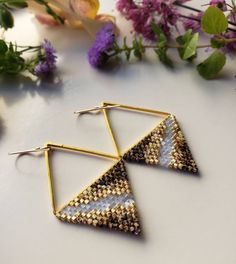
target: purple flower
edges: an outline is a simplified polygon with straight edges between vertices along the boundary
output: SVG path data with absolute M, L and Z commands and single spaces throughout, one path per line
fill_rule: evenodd
M 185 29 L 186 30 L 191 29 L 194 33 L 196 32 L 200 32 L 201 30 L 201 19 L 203 15 L 203 12 L 199 12 L 198 14 L 191 14 L 188 16 L 190 17 L 183 20 L 183 25 Z
M 212 6 L 216 6 L 217 7 L 223 11 L 227 11 L 227 6 L 225 0 L 211 0 L 209 4 Z
M 229 17 L 229 21 L 233 22 L 231 23 L 236 23 L 236 12 L 233 12 L 233 11 L 229 14 L 228 19 Z
M 131 21 L 135 32 L 142 35 L 146 39 L 151 41 L 156 40 L 155 35 L 152 30 L 152 26 L 151 26 L 153 22 L 161 27 L 164 32 L 167 36 L 171 36 L 171 29 L 176 26 L 179 15 L 177 9 L 174 5 L 175 0 L 143 0 L 139 1 L 129 0 L 118 0 L 116 7 L 126 19 Z M 181 1 L 185 2 L 186 0 Z
M 183 4 L 189 1 L 192 1 L 190 0 L 176 0 L 175 2 L 178 4 Z
M 118 0 L 116 4 L 116 6 L 117 10 L 124 14 L 127 11 L 131 9 L 135 9 L 136 8 L 136 4 L 132 1 L 134 0 Z
M 222 51 L 226 54 L 232 55 L 236 55 L 236 43 L 235 41 L 227 44 L 226 44 L 224 48 L 222 48 Z M 236 32 L 228 32 L 224 34 L 224 37 L 227 39 L 236 39 Z
M 56 59 L 57 61 L 56 51 L 52 45 L 49 41 L 45 39 L 43 43 L 41 45 L 41 52 L 39 56 L 39 61 L 37 65 L 35 66 L 34 70 L 34 74 L 38 76 L 44 76 L 50 74 L 56 67 Z
M 109 57 L 108 52 L 111 51 L 114 45 L 115 39 L 115 29 L 113 24 L 111 23 L 107 23 L 97 32 L 95 41 L 94 42 L 92 46 L 89 50 L 88 53 L 88 58 L 89 62 L 93 67 L 98 68 L 104 65 L 108 58 Z

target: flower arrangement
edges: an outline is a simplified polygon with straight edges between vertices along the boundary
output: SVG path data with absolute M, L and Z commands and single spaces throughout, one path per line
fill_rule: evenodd
M 117 0 L 116 5 L 118 12 L 132 23 L 131 41 L 127 41 L 127 37 L 122 37 L 117 34 L 117 26 L 112 16 L 98 14 L 99 6 L 99 0 L 30 0 L 0 0 L 0 26 L 5 30 L 14 26 L 14 20 L 11 12 L 12 8 L 28 8 L 35 13 L 36 18 L 42 23 L 53 26 L 61 24 L 74 27 L 82 27 L 96 38 L 88 52 L 88 62 L 95 68 L 101 68 L 115 57 L 120 57 L 128 61 L 134 58 L 142 60 L 147 50 L 152 50 L 163 64 L 168 67 L 174 67 L 174 63 L 169 54 L 169 49 L 176 49 L 181 60 L 194 63 L 198 49 L 206 50 L 207 58 L 196 66 L 198 73 L 205 79 L 215 78 L 225 65 L 227 58 L 233 58 L 236 53 L 236 5 L 234 0 L 229 1 L 221 0 L 212 0 L 204 5 L 202 11 L 185 4 L 191 0 Z M 7 73 L 16 74 L 27 71 L 41 78 L 55 70 L 56 64 L 56 53 L 51 43 L 46 40 L 40 45 L 35 47 L 24 47 L 9 43 L 3 37 L 0 41 L 0 73 Z M 36 55 L 29 59 L 24 59 L 24 52 L 32 51 Z
M 224 66 L 228 55 L 232 56 L 236 54 L 236 6 L 234 0 L 230 4 L 223 0 L 213 0 L 207 3 L 207 8 L 205 12 L 185 5 L 190 0 L 181 0 L 177 1 L 169 0 L 144 0 L 140 1 L 126 0 L 117 0 L 117 8 L 124 17 L 132 23 L 133 29 L 133 41 L 127 45 L 126 36 L 121 43 L 115 38 L 113 42 L 113 46 L 109 43 L 106 50 L 102 49 L 103 58 L 101 58 L 101 50 L 97 48 L 97 53 L 94 55 L 94 50 L 98 45 L 99 39 L 102 39 L 101 34 L 105 34 L 102 29 L 98 34 L 95 42 L 91 49 L 93 52 L 88 54 L 89 60 L 92 66 L 96 67 L 100 67 L 106 63 L 115 56 L 124 54 L 126 59 L 130 60 L 132 55 L 141 61 L 147 49 L 152 49 L 162 63 L 169 67 L 174 67 L 173 61 L 168 54 L 168 49 L 176 49 L 181 60 L 192 63 L 197 56 L 197 49 L 205 49 L 209 55 L 203 62 L 197 65 L 197 69 L 200 75 L 206 79 L 210 79 L 215 78 Z M 187 15 L 181 13 L 181 9 L 195 11 Z M 91 60 L 91 56 L 99 56 L 100 60 L 96 62 Z M 204 44 L 198 44 L 201 40 L 204 34 Z M 114 35 L 114 31 L 110 30 L 110 35 Z M 208 41 L 206 43 L 206 36 Z
M 4 37 L 4 31 L 14 27 L 14 19 L 12 11 L 14 9 L 28 8 L 30 11 L 35 13 L 35 17 L 43 24 L 50 26 L 64 25 L 64 26 L 84 28 L 90 34 L 94 36 L 99 29 L 108 22 L 112 21 L 113 24 L 115 19 L 111 16 L 102 14 L 98 14 L 99 6 L 99 0 L 70 0 L 66 1 L 60 0 L 0 0 L 0 27 L 2 30 L 3 36 L 0 40 L 0 74 L 16 74 L 28 72 L 40 78 L 46 77 L 56 69 L 56 59 L 57 61 L 56 51 L 52 45 L 48 40 L 44 40 L 41 45 L 35 46 L 23 46 L 7 42 Z M 25 53 L 35 54 L 28 59 L 25 59 Z

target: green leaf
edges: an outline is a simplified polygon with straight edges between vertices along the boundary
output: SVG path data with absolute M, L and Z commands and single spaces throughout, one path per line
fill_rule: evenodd
M 160 61 L 164 64 L 169 67 L 173 67 L 173 63 L 169 56 L 168 57 L 167 50 L 167 38 L 164 33 L 162 29 L 157 25 L 154 23 L 151 24 L 152 29 L 158 40 L 157 44 L 157 48 L 153 50 L 155 51 L 155 52 L 158 56 Z
M 47 2 L 43 0 L 35 0 L 36 3 L 43 5 Z
M 167 39 L 163 31 L 159 26 L 154 23 L 153 24 L 152 22 L 151 27 L 155 35 L 157 36 L 158 40 L 158 44 L 159 48 L 161 46 L 164 47 L 162 46 L 166 46 L 167 42 Z
M 211 79 L 217 76 L 217 74 L 221 71 L 224 66 L 226 62 L 226 58 L 225 56 L 221 51 L 217 50 L 215 52 L 211 54 L 208 58 L 197 66 L 197 69 L 200 75 L 206 79 Z
M 196 56 L 196 52 L 199 36 L 198 32 L 193 34 L 191 30 L 189 30 L 182 36 L 180 36 L 176 38 L 177 43 L 181 45 L 181 48 L 178 48 L 178 51 L 181 59 L 185 60 L 189 60 L 195 57 Z
M 158 48 L 154 50 L 158 56 L 161 62 L 165 65 L 171 68 L 173 68 L 173 62 L 170 58 L 167 53 L 167 49 L 165 48 Z
M 186 44 L 186 47 L 183 54 L 183 59 L 185 60 L 189 59 L 194 56 L 195 56 L 198 42 L 199 36 L 198 32 L 197 34 L 196 32 L 192 37 L 190 41 Z
M 127 61 L 131 60 L 130 59 L 131 54 L 131 50 L 127 45 L 127 37 L 124 37 L 123 42 L 123 49 L 125 49 L 125 53 Z M 118 45 L 117 44 L 116 42 L 116 44 L 117 46 L 116 46 L 118 50 L 119 53 L 119 49 L 120 49 Z
M 26 8 L 28 5 L 26 1 L 24 0 L 11 0 L 9 1 L 8 1 L 5 3 L 7 7 L 12 8 L 18 9 L 21 8 Z
M 14 20 L 12 15 L 10 11 L 9 11 L 5 8 L 4 7 L 0 7 L 0 26 L 3 27 L 6 31 L 8 28 L 12 28 L 14 25 Z
M 224 47 L 226 43 L 224 39 L 212 38 L 211 41 L 211 47 L 213 48 L 220 49 L 218 48 L 223 48 Z
M 227 18 L 223 12 L 218 8 L 214 6 L 210 6 L 205 12 L 201 20 L 201 25 L 202 29 L 204 32 L 209 34 L 218 35 L 226 31 L 228 27 L 228 22 Z
M 4 55 L 8 50 L 8 47 L 4 40 L 0 39 L 0 55 Z
M 10 53 L 14 53 L 14 47 L 12 42 L 10 42 L 9 45 L 9 51 Z
M 4 63 L 2 71 L 8 74 L 16 74 L 20 72 L 24 69 L 25 65 L 25 61 L 18 53 L 14 53 L 8 52 L 5 57 L 5 63 Z
M 133 52 L 134 56 L 141 60 L 143 55 L 145 51 L 145 49 L 142 44 L 142 39 L 136 39 L 136 37 L 133 41 Z
M 131 52 L 132 51 L 129 50 L 125 51 L 125 53 L 127 61 L 129 61 L 130 60 Z

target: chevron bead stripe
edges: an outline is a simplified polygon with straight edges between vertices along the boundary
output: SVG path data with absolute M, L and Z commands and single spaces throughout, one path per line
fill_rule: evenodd
M 123 159 L 130 162 L 142 163 L 150 165 L 159 165 L 165 167 L 196 173 L 198 172 L 198 169 L 178 123 L 176 119 L 172 114 L 165 119 L 145 137 L 139 142 L 125 153 Z
M 140 234 L 140 225 L 133 195 L 128 179 L 126 170 L 123 161 L 119 161 L 108 171 L 91 185 L 87 188 L 74 199 L 67 204 L 64 208 L 59 211 L 56 215 L 59 219 L 71 223 L 78 223 L 114 229 L 126 232 L 130 232 L 136 235 Z

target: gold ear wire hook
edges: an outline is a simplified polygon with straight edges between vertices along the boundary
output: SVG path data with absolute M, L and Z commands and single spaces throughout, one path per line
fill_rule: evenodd
M 74 114 L 78 114 L 79 115 L 91 112 L 97 112 L 101 111 L 105 109 L 110 109 L 119 107 L 121 105 L 116 104 L 114 105 L 106 105 L 98 106 L 91 108 L 83 110 L 75 111 Z
M 107 122 L 108 129 L 112 139 L 114 147 L 115 147 L 116 152 L 119 158 L 120 156 L 121 158 L 120 152 L 118 147 L 112 130 L 111 129 L 111 125 L 110 127 L 109 121 L 106 110 L 108 110 L 114 108 L 118 108 L 122 105 L 118 104 L 108 105 L 102 103 L 102 105 L 87 109 L 83 110 L 75 111 L 74 114 L 78 114 L 79 115 L 91 112 L 97 112 L 102 111 L 103 114 L 105 118 L 106 124 Z
M 55 208 L 55 203 L 53 187 L 52 182 L 50 170 L 50 165 L 48 159 L 49 161 L 49 150 L 51 150 L 51 149 L 47 144 L 43 147 L 39 147 L 32 149 L 28 149 L 28 150 L 12 152 L 8 153 L 8 155 L 21 155 L 29 153 L 42 152 L 43 150 L 46 161 L 46 165 L 48 177 L 48 181 L 50 194 L 51 203 L 53 210 L 54 215 L 56 211 Z
M 38 147 L 36 148 L 22 151 L 11 152 L 7 154 L 9 155 L 19 155 L 24 154 L 37 152 L 46 151 L 50 150 L 50 147 Z

